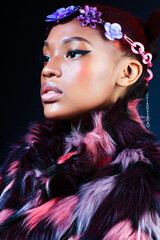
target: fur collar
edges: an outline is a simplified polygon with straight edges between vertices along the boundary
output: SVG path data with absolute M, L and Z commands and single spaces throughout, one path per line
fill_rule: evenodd
M 71 130 L 69 121 L 55 121 L 47 120 L 33 124 L 30 128 L 29 133 L 20 141 L 15 144 L 12 151 L 1 170 L 0 194 L 0 206 L 2 210 L 0 214 L 0 219 L 2 238 L 7 240 L 16 239 L 53 239 L 57 240 L 78 239 L 94 240 L 117 239 L 134 239 L 139 236 L 144 237 L 144 239 L 159 239 L 160 219 L 160 147 L 156 142 L 154 137 L 144 126 L 137 112 L 137 100 L 124 105 L 123 101 L 119 101 L 104 112 L 92 112 L 92 123 L 81 131 L 75 129 Z

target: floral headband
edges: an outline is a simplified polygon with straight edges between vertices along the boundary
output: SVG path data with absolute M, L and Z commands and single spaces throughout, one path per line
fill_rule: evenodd
M 97 7 L 89 7 L 87 4 L 83 10 L 81 7 L 71 6 L 67 7 L 69 8 L 61 8 L 59 9 L 55 12 L 50 15 L 47 16 L 46 22 L 51 22 L 55 21 L 59 22 L 59 20 L 67 17 L 74 13 L 75 11 L 79 10 L 80 14 L 77 18 L 78 20 L 82 21 L 81 24 L 84 27 L 88 25 L 92 28 L 96 28 L 96 23 L 98 23 L 104 25 L 105 33 L 105 37 L 110 40 L 112 41 L 116 39 L 123 39 L 130 45 L 132 53 L 139 54 L 142 56 L 142 63 L 147 65 L 148 78 L 147 76 L 145 79 L 147 86 L 149 82 L 153 77 L 153 72 L 148 68 L 153 66 L 152 62 L 152 54 L 147 52 L 146 54 L 143 44 L 139 42 L 135 42 L 126 35 L 122 33 L 122 28 L 120 24 L 116 23 L 111 24 L 111 23 L 103 21 L 100 17 L 101 17 L 102 13 L 98 11 L 97 12 Z

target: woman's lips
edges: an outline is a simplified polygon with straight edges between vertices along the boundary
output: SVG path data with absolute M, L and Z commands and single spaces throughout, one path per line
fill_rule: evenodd
M 44 93 L 41 97 L 42 101 L 45 103 L 46 102 L 52 102 L 58 99 L 62 94 L 60 93 L 56 93 L 52 92 L 54 93 Z
M 44 83 L 41 88 L 41 96 L 42 102 L 53 102 L 59 98 L 62 94 L 63 93 L 56 85 L 51 82 L 46 82 L 48 83 Z

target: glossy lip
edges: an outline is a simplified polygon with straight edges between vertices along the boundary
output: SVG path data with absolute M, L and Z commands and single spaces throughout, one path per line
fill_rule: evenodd
M 62 94 L 63 93 L 54 83 L 50 82 L 45 82 L 47 83 L 43 83 L 41 89 L 41 96 L 42 102 L 47 103 L 51 103 L 57 100 Z M 55 91 L 52 93 L 48 93 L 48 91 Z
M 59 89 L 54 83 L 50 82 L 45 82 L 47 83 L 43 83 L 41 89 L 41 95 L 43 95 L 43 94 L 48 92 L 49 91 L 54 91 L 56 93 L 61 93 L 62 94 L 63 93 L 62 90 Z

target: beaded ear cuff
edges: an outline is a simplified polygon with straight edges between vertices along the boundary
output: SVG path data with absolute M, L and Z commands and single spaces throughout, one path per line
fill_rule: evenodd
M 50 15 L 47 16 L 46 22 L 51 22 L 55 21 L 59 22 L 59 20 L 65 18 L 69 16 L 78 10 L 81 14 L 76 18 L 81 21 L 81 25 L 84 27 L 88 25 L 92 28 L 96 28 L 96 23 L 101 24 L 104 26 L 105 32 L 105 36 L 108 40 L 113 41 L 116 39 L 121 39 L 125 40 L 125 42 L 129 44 L 131 48 L 131 51 L 136 54 L 140 54 L 142 57 L 142 63 L 147 65 L 148 78 L 147 76 L 145 79 L 147 86 L 149 82 L 153 77 L 153 72 L 148 68 L 153 66 L 152 62 L 152 54 L 147 52 L 146 54 L 144 46 L 143 44 L 139 42 L 135 42 L 122 32 L 122 28 L 120 24 L 116 23 L 111 24 L 111 23 L 103 21 L 101 18 L 102 13 L 98 11 L 97 12 L 97 7 L 90 7 L 86 5 L 83 10 L 81 7 L 74 6 L 70 6 L 67 8 L 61 8 L 59 9 L 55 12 Z

